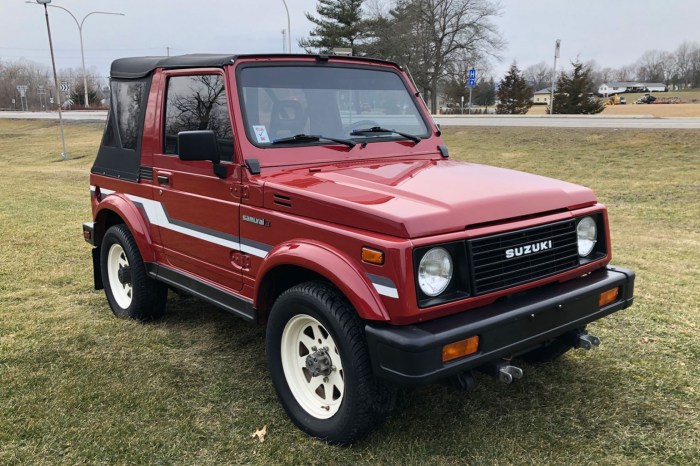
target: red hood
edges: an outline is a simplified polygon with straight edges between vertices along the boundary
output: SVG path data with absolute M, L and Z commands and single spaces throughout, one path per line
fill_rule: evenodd
M 316 172 L 306 168 L 269 176 L 265 180 L 265 207 L 277 210 L 290 211 L 302 216 L 400 237 L 413 238 L 464 230 L 467 226 L 592 204 L 597 201 L 591 189 L 554 179 L 501 168 L 447 160 L 421 160 L 358 165 L 324 167 Z

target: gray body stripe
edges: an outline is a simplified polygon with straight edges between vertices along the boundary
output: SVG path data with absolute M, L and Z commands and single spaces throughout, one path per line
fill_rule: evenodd
M 249 239 L 241 237 L 241 243 L 247 246 L 249 246 L 268 252 L 273 248 L 272 246 L 262 243 Z
M 393 281 L 386 277 L 375 275 L 374 274 L 366 273 L 366 275 L 372 283 L 378 293 L 381 295 L 393 298 L 399 298 L 398 290 L 396 286 Z

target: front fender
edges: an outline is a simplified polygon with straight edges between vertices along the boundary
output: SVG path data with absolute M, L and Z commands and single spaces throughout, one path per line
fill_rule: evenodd
M 265 290 L 261 288 L 266 275 L 277 267 L 282 266 L 297 266 L 311 271 L 322 276 L 329 281 L 344 294 L 362 319 L 388 321 L 389 315 L 380 297 L 366 275 L 342 252 L 328 245 L 322 243 L 296 240 L 278 244 L 267 256 L 258 274 L 254 293 L 256 306 Z
M 145 262 L 155 262 L 155 256 L 153 244 L 148 225 L 143 214 L 135 204 L 134 202 L 119 194 L 110 194 L 99 203 L 95 212 L 95 219 L 97 231 L 96 233 L 100 243 L 107 229 L 106 224 L 110 213 L 118 215 L 124 222 L 129 229 L 135 240 L 141 256 Z

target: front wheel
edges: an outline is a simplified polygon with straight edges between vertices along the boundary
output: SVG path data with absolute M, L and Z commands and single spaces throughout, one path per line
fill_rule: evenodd
M 106 232 L 101 245 L 100 258 L 102 279 L 107 299 L 114 314 L 119 317 L 128 317 L 146 321 L 158 319 L 164 314 L 167 297 L 167 288 L 164 284 L 149 277 L 135 241 L 125 224 L 120 224 L 110 227 Z
M 274 304 L 267 326 L 267 357 L 272 380 L 283 408 L 298 427 L 311 435 L 335 444 L 348 444 L 369 433 L 381 423 L 393 408 L 396 391 L 392 386 L 375 378 L 372 370 L 361 321 L 343 295 L 330 285 L 322 282 L 309 282 L 291 288 L 281 295 Z

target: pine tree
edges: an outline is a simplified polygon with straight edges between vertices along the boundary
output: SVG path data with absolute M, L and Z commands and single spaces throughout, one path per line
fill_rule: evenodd
M 479 81 L 474 89 L 473 101 L 476 105 L 485 107 L 487 111 L 490 105 L 493 105 L 496 99 L 496 86 L 492 77 L 487 81 L 483 79 Z
M 364 0 L 319 0 L 316 9 L 318 18 L 306 12 L 307 19 L 317 26 L 310 33 L 310 37 L 299 41 L 299 45 L 304 48 L 307 53 L 329 53 L 335 47 L 355 48 L 363 33 L 362 4 Z
M 599 113 L 604 109 L 604 105 L 597 99 L 592 96 L 592 92 L 594 87 L 590 74 L 590 69 L 579 62 L 572 63 L 573 69 L 571 73 L 562 72 L 558 80 L 554 100 L 553 114 L 595 114 Z
M 532 105 L 533 92 L 526 82 L 516 64 L 511 65 L 509 72 L 506 75 L 500 82 L 497 96 L 499 101 L 497 105 L 496 112 L 500 114 L 523 114 L 527 112 Z

